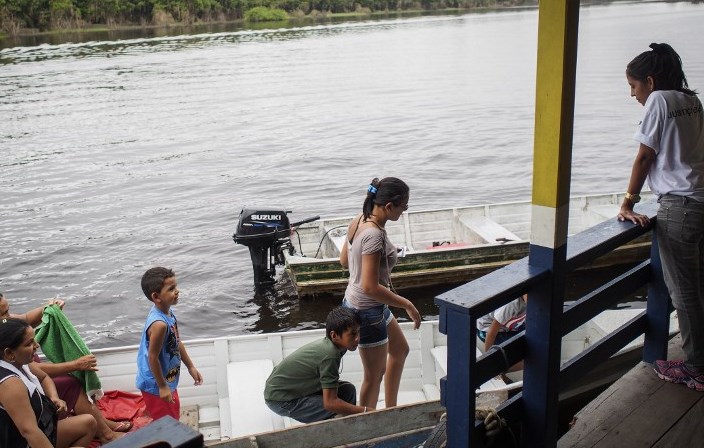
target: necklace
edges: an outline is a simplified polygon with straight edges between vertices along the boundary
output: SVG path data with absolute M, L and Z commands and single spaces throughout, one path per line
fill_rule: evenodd
M 370 222 L 376 226 L 380 231 L 385 232 L 385 228 L 381 226 L 373 220 L 371 219 L 365 219 L 364 222 Z

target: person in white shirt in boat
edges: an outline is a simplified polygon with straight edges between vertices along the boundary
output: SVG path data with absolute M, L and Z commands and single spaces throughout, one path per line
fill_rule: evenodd
M 481 341 L 485 343 L 484 351 L 489 351 L 492 346 L 500 344 L 515 336 L 525 329 L 527 294 L 525 294 L 477 320 L 477 335 Z M 524 362 L 520 361 L 508 369 L 509 372 L 513 371 L 522 370 Z

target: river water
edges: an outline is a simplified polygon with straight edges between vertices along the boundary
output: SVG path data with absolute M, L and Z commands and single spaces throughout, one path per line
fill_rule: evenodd
M 245 205 L 278 205 L 292 211 L 292 221 L 315 215 L 351 215 L 361 208 L 365 188 L 372 177 L 399 176 L 412 187 L 410 208 L 422 209 L 531 199 L 537 9 L 523 9 L 503 12 L 354 22 L 273 30 L 239 31 L 4 48 L 0 53 L 0 287 L 17 313 L 57 295 L 67 301 L 66 312 L 92 348 L 137 342 L 149 304 L 138 286 L 141 274 L 154 264 L 174 268 L 182 291 L 176 310 L 184 339 L 317 327 L 337 299 L 298 300 L 286 294 L 286 288 L 256 295 L 247 249 L 232 242 L 239 211 Z M 704 3 L 642 2 L 581 7 L 572 184 L 572 194 L 624 191 L 636 145 L 631 138 L 643 110 L 629 94 L 624 75 L 625 64 L 652 42 L 668 42 L 681 54 L 691 87 L 704 89 L 704 26 Z M 412 297 L 427 318 L 436 315 L 432 291 L 414 291 Z

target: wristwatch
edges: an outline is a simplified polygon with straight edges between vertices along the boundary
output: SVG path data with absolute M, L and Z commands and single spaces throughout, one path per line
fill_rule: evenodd
M 625 199 L 626 199 L 630 201 L 634 204 L 640 202 L 641 198 L 639 194 L 632 194 L 628 192 L 626 192 L 625 195 Z

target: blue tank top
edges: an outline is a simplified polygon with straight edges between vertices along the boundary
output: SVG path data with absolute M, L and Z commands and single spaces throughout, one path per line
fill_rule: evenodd
M 159 395 L 159 388 L 153 375 L 149 367 L 148 357 L 149 343 L 147 332 L 150 326 L 157 321 L 164 321 L 167 325 L 167 330 L 159 356 L 159 360 L 164 378 L 172 391 L 177 389 L 180 374 L 181 358 L 179 347 L 179 338 L 176 318 L 171 309 L 168 315 L 164 313 L 155 306 L 152 306 L 147 318 L 142 334 L 137 361 L 138 370 L 135 384 L 138 389 L 155 395 Z

